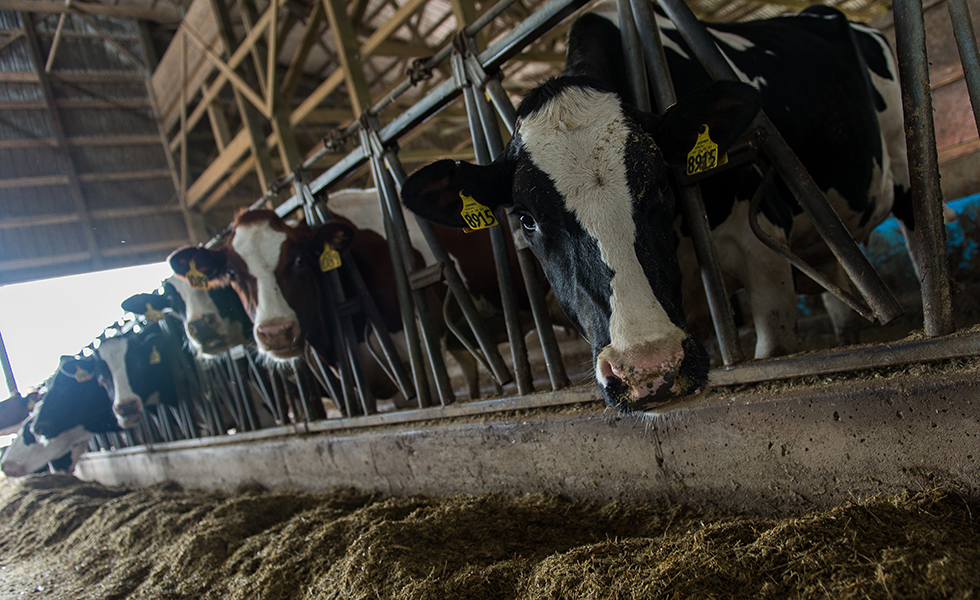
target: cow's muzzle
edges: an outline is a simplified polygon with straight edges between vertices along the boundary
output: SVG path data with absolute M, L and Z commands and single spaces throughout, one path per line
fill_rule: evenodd
M 270 355 L 276 359 L 287 360 L 302 355 L 303 341 L 299 323 L 294 320 L 277 318 L 261 323 L 255 327 L 255 335 L 260 350 Z
M 681 346 L 666 351 L 652 343 L 635 346 L 621 352 L 609 346 L 601 351 L 596 360 L 596 374 L 608 406 L 624 412 L 643 412 L 698 393 L 706 386 L 709 363 L 706 351 L 697 341 L 688 336 L 684 338 Z
M 116 416 L 117 422 L 121 428 L 130 428 L 135 426 L 141 418 L 143 409 L 141 400 L 137 397 L 130 397 L 122 400 L 113 404 L 113 412 Z

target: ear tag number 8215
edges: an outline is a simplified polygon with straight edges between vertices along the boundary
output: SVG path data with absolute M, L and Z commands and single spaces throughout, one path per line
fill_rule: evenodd
M 319 265 L 321 272 L 327 272 L 338 268 L 342 265 L 340 253 L 335 250 L 335 249 L 325 242 L 323 251 L 319 257 Z
M 489 228 L 497 225 L 498 222 L 494 215 L 492 210 L 480 203 L 472 197 L 466 195 L 460 190 L 459 195 L 463 202 L 463 207 L 460 213 L 467 226 L 466 230 L 470 231 Z
M 710 170 L 727 163 L 727 155 L 718 156 L 718 145 L 711 140 L 709 133 L 709 128 L 707 124 L 702 124 L 697 140 L 693 148 L 687 155 L 687 165 L 686 172 L 688 176 Z

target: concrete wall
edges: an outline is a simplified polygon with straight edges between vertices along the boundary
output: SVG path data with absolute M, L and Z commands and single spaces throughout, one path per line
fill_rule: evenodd
M 829 378 L 816 388 L 733 395 L 715 391 L 696 407 L 650 421 L 614 414 L 594 402 L 507 415 L 319 433 L 219 445 L 163 448 L 84 456 L 76 473 L 106 484 L 142 484 L 170 480 L 192 487 L 230 490 L 250 482 L 283 489 L 324 490 L 337 486 L 351 486 L 399 495 L 498 492 L 548 492 L 581 499 L 664 500 L 766 514 L 786 513 L 835 505 L 850 498 L 948 484 L 976 498 L 980 492 L 980 400 L 975 373 L 929 377 L 911 376 L 832 383 Z

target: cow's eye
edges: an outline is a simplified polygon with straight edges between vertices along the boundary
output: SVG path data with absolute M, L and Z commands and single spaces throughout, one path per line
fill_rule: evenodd
M 519 219 L 523 228 L 528 231 L 532 232 L 537 230 L 537 224 L 533 216 L 527 213 L 519 213 Z
M 306 262 L 306 261 L 303 255 L 297 255 L 295 259 L 294 260 L 294 266 L 297 268 L 301 268 L 305 266 Z

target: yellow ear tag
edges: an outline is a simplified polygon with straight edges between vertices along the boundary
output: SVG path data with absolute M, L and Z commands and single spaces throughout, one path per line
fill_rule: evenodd
M 162 321 L 164 318 L 164 314 L 160 311 L 153 309 L 150 303 L 146 303 L 146 309 L 143 314 L 145 319 L 149 322 L 154 323 Z
M 90 373 L 80 367 L 77 367 L 74 376 L 75 380 L 79 383 L 83 383 L 89 381 L 94 377 Z
M 191 286 L 196 289 L 207 290 L 209 286 L 207 277 L 197 269 L 195 262 L 192 258 L 189 263 L 189 269 L 185 276 L 186 279 Z
M 339 268 L 342 264 L 340 252 L 338 252 L 327 243 L 325 242 L 323 251 L 319 257 L 319 264 L 321 272 L 327 272 Z
M 707 124 L 703 124 L 694 147 L 689 153 L 687 157 L 687 175 L 692 175 L 710 170 L 727 163 L 727 154 L 718 157 L 718 145 L 712 141 L 709 135 L 709 128 Z
M 463 207 L 460 214 L 466 223 L 468 227 L 464 229 L 467 232 L 483 229 L 496 226 L 498 222 L 491 209 L 475 200 L 473 197 L 465 195 L 461 190 L 459 195 L 463 202 Z
M 151 352 L 149 356 L 149 364 L 152 365 L 161 364 L 161 357 L 158 351 L 156 346 L 151 347 Z

